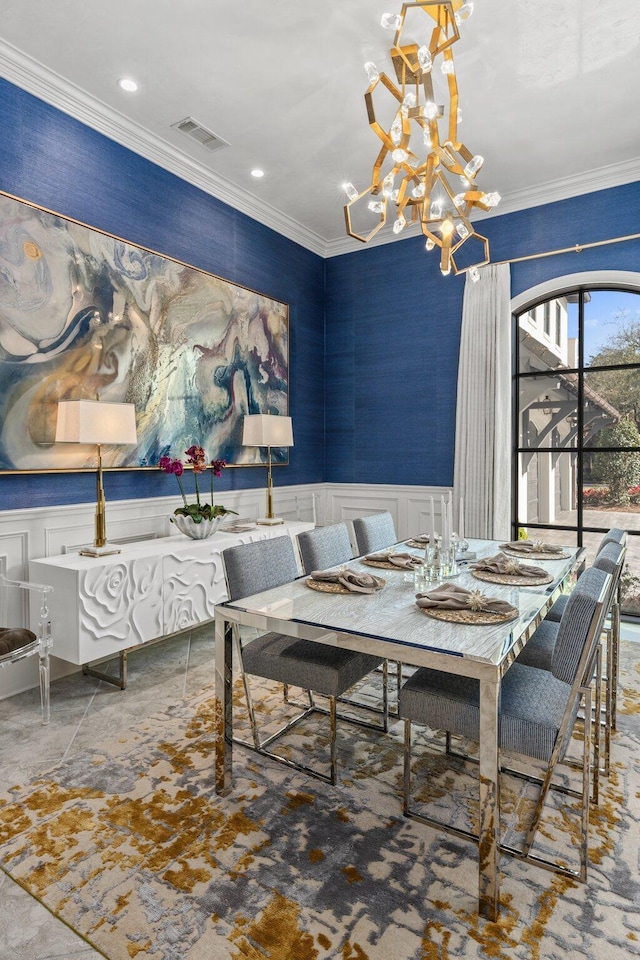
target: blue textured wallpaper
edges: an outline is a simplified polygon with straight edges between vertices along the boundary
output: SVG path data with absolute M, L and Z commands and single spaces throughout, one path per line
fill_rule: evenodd
M 324 260 L 7 82 L 0 80 L 0 189 L 195 266 L 288 303 L 290 323 L 290 413 L 293 419 L 295 446 L 290 452 L 290 466 L 275 471 L 274 483 L 309 483 L 323 480 L 324 381 L 323 360 L 324 328 Z M 0 509 L 51 504 L 93 501 L 95 494 L 95 476 L 91 474 L 0 475 Z M 104 477 L 108 500 L 176 494 L 175 479 L 154 471 L 121 471 Z M 260 485 L 255 469 L 226 470 L 215 489 L 238 489 Z
M 328 482 L 367 482 L 416 484 L 444 484 L 452 472 L 456 388 L 463 282 L 440 276 L 438 261 L 426 254 L 423 240 L 416 238 L 327 260 L 326 339 L 326 409 L 327 437 L 325 477 Z
M 326 261 L 326 480 L 333 482 L 365 482 L 448 485 L 453 483 L 455 409 L 464 277 L 441 278 L 437 251 L 427 253 L 419 236 L 392 245 L 368 248 Z M 635 183 L 481 221 L 477 228 L 489 237 L 493 261 L 640 232 L 640 183 Z M 627 270 L 640 272 L 640 241 L 633 241 L 511 265 L 512 295 L 552 278 L 590 270 Z
M 421 237 L 324 260 L 8 83 L 0 80 L 0 188 L 6 191 L 277 298 L 290 304 L 290 405 L 296 444 L 288 467 L 276 472 L 275 483 L 361 482 L 449 485 L 453 478 L 456 383 L 464 278 L 441 278 L 436 254 L 426 254 Z M 640 184 L 636 183 L 482 221 L 481 230 L 489 236 L 493 261 L 640 231 Z M 640 271 L 640 245 L 638 241 L 512 265 L 512 291 L 514 295 L 549 278 L 586 270 L 615 269 Z M 66 475 L 0 476 L 0 508 L 94 500 L 94 475 Z M 144 471 L 110 473 L 105 480 L 107 499 L 176 494 L 173 478 Z M 257 485 L 255 470 L 227 470 L 218 484 L 220 490 Z

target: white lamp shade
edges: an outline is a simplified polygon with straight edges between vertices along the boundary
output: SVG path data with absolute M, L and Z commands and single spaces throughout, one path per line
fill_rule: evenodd
M 244 416 L 242 444 L 246 446 L 293 447 L 293 441 L 292 422 L 289 416 L 269 415 L 260 414 Z
M 95 444 L 135 444 L 137 440 L 135 412 L 135 406 L 131 404 L 81 399 L 82 400 L 58 401 L 55 442 L 69 442 Z

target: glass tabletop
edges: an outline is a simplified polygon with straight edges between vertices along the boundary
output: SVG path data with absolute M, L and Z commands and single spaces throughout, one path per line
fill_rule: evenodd
M 405 580 L 403 570 L 374 569 L 357 558 L 345 565 L 351 570 L 380 576 L 386 581 L 383 589 L 373 594 L 350 593 L 346 594 L 318 592 L 309 588 L 304 577 L 276 588 L 221 605 L 221 609 L 231 609 L 269 618 L 271 630 L 275 619 L 286 634 L 286 624 L 304 624 L 330 631 L 374 638 L 399 645 L 397 659 L 411 662 L 411 648 L 419 648 L 498 665 L 544 607 L 548 605 L 550 597 L 574 567 L 580 550 L 565 548 L 569 558 L 544 561 L 544 567 L 554 579 L 551 583 L 535 587 L 524 587 L 483 582 L 474 578 L 468 566 L 464 566 L 453 582 L 470 590 L 480 589 L 484 595 L 506 601 L 519 610 L 517 619 L 489 626 L 447 622 L 430 618 L 416 606 L 414 584 Z M 469 547 L 479 558 L 494 555 L 499 549 L 499 542 L 472 540 Z M 393 549 L 421 556 L 421 550 L 409 548 L 402 541 Z

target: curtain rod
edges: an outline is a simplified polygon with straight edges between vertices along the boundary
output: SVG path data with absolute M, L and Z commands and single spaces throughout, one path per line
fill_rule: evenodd
M 629 235 L 583 244 L 578 243 L 573 246 L 518 257 L 492 262 L 496 265 L 521 262 L 536 259 L 572 252 L 579 253 L 586 249 L 638 239 L 640 239 L 640 233 L 637 233 Z

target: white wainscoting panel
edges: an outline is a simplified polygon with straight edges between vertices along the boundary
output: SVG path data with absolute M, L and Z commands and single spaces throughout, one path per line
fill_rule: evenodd
M 441 528 L 441 496 L 449 496 L 449 488 L 436 487 L 397 486 L 393 485 L 325 484 L 323 510 L 325 523 L 351 521 L 358 517 L 384 511 L 388 511 L 393 517 L 398 538 L 403 539 L 429 531 L 430 506 L 429 498 L 433 496 L 436 530 Z
M 274 490 L 274 512 L 285 519 L 310 521 L 321 524 L 352 520 L 356 517 L 387 510 L 392 514 L 399 539 L 428 530 L 429 497 L 434 496 L 436 524 L 440 526 L 440 496 L 448 494 L 448 488 L 385 485 L 379 484 L 314 484 L 287 486 L 281 484 L 278 470 Z M 93 543 L 95 504 L 88 503 L 16 510 L 0 511 L 0 571 L 12 579 L 27 580 L 29 560 L 78 551 L 84 545 Z M 107 532 L 109 540 L 123 543 L 176 534 L 168 518 L 181 501 L 173 496 L 137 500 L 107 501 Z M 0 699 L 38 686 L 38 665 L 35 656 L 0 670 Z M 264 515 L 266 503 L 266 471 L 263 484 L 248 490 L 224 492 L 224 504 L 242 517 L 256 518 Z M 52 658 L 52 679 L 59 677 L 78 669 L 64 661 Z M 18 625 L 29 625 L 26 606 L 11 610 L 11 620 Z

